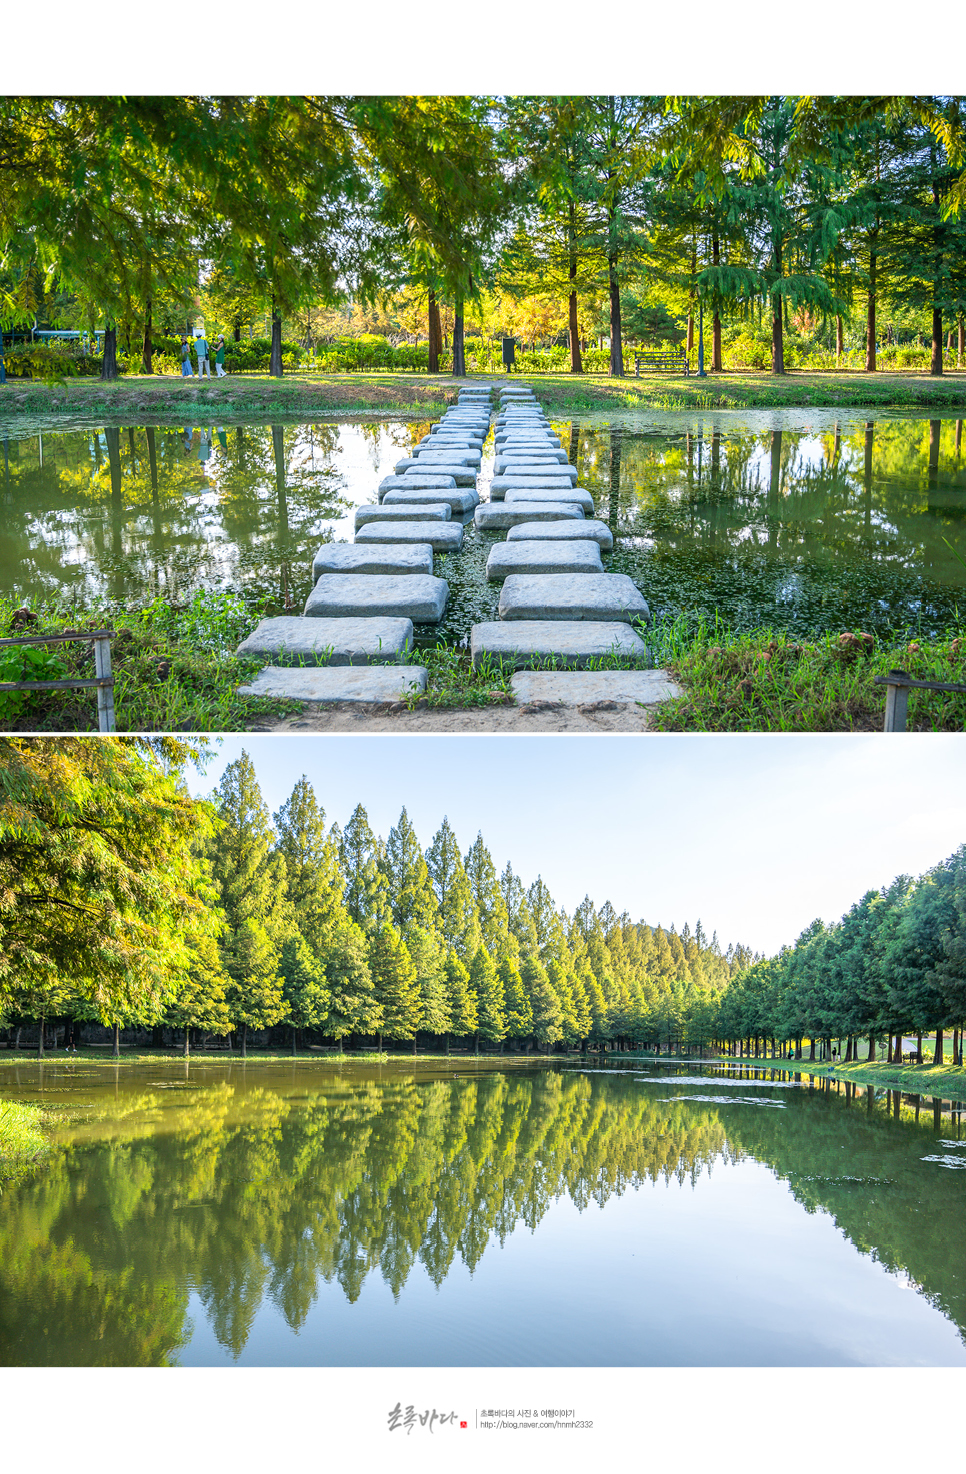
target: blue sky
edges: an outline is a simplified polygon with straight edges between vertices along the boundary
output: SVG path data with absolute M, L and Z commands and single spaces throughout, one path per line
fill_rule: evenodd
M 248 736 L 224 736 L 205 775 L 193 775 L 192 791 L 206 794 L 244 747 L 252 756 L 267 805 L 274 813 L 303 773 L 310 778 L 329 822 L 344 823 L 360 801 L 375 831 L 385 837 L 404 805 L 425 848 L 447 815 L 465 853 L 480 830 L 500 870 L 508 860 L 527 885 L 540 873 L 557 902 L 571 911 L 586 895 L 652 923 L 683 925 L 700 917 L 707 932 L 770 952 L 794 938 L 816 915 L 834 921 L 867 889 L 889 882 L 898 872 L 918 874 L 966 841 L 966 744 L 961 736 L 693 736 L 650 738 L 635 736 Z

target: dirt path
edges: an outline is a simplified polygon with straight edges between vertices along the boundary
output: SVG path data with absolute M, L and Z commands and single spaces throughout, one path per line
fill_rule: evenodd
M 480 733 L 541 734 L 618 732 L 647 732 L 650 727 L 648 709 L 614 702 L 601 702 L 579 707 L 535 702 L 513 707 L 494 707 L 464 710 L 449 708 L 388 709 L 383 705 L 363 703 L 344 703 L 328 705 L 308 705 L 299 716 L 266 720 L 252 727 L 251 731 L 276 733 L 335 732 L 414 734 Z

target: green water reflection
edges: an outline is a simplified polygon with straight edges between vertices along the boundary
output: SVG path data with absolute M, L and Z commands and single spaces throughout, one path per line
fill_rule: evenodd
M 615 552 L 604 563 L 635 578 L 654 612 L 723 618 L 741 629 L 766 623 L 805 634 L 858 626 L 879 632 L 938 634 L 954 623 L 966 589 L 966 486 L 961 419 L 927 420 L 894 414 L 839 420 L 816 413 L 632 416 L 554 426 L 615 537 Z M 158 594 L 180 603 L 200 587 L 228 587 L 272 612 L 301 607 L 309 591 L 311 556 L 321 540 L 353 538 L 353 508 L 374 498 L 378 482 L 427 427 L 399 422 L 366 424 L 267 425 L 50 431 L 4 440 L 0 590 L 27 601 L 140 603 Z M 452 591 L 446 619 L 423 638 L 461 641 L 476 621 L 494 617 L 500 591 L 485 580 L 486 556 L 496 536 L 479 534 L 470 523 L 461 554 L 436 560 Z M 480 491 L 486 497 L 493 463 L 492 440 L 485 449 Z
M 966 1364 L 966 1148 L 960 1116 L 940 1103 L 795 1080 L 775 1073 L 558 1068 L 374 1070 L 361 1067 L 85 1069 L 60 1065 L 0 1072 L 3 1096 L 51 1103 L 72 1112 L 49 1169 L 6 1189 L 0 1202 L 0 1363 L 148 1365 L 248 1361 L 258 1364 L 735 1364 L 882 1361 Z

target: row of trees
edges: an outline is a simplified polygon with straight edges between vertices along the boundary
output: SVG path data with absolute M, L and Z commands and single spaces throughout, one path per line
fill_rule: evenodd
M 722 367 L 722 334 L 727 323 L 769 334 L 773 372 L 784 373 L 787 333 L 833 333 L 841 355 L 846 320 L 864 319 L 867 369 L 876 370 L 881 312 L 930 338 L 936 375 L 953 332 L 962 360 L 966 290 L 962 98 L 863 98 L 586 96 L 582 97 L 10 98 L 0 100 L 0 300 L 6 323 L 30 321 L 37 310 L 107 322 L 104 376 L 116 373 L 116 327 L 138 328 L 148 373 L 156 324 L 179 329 L 204 303 L 236 332 L 265 313 L 272 324 L 272 373 L 280 374 L 283 315 L 310 343 L 321 314 L 339 304 L 393 302 L 410 327 L 425 323 L 430 371 L 438 369 L 448 305 L 454 374 L 464 374 L 467 303 L 490 334 L 507 329 L 569 341 L 571 371 L 582 372 L 581 344 L 607 322 L 611 373 L 622 375 L 625 324 L 638 339 L 685 335 L 690 349 L 699 312 L 708 311 L 712 368 Z
M 877 1041 L 885 1037 L 888 1062 L 901 1061 L 903 1036 L 917 1036 L 917 1061 L 922 1063 L 924 1035 L 935 1032 L 934 1063 L 943 1064 L 945 1032 L 953 1029 L 952 1063 L 963 1064 L 963 1026 L 966 1021 L 966 845 L 920 877 L 898 876 L 889 886 L 866 892 L 839 922 L 829 925 L 818 919 L 774 958 L 759 959 L 733 983 L 721 1004 L 716 1037 L 757 1055 L 768 1039 L 793 1047 L 801 1059 L 803 1037 L 810 1040 L 810 1058 L 815 1059 L 816 1041 L 823 1041 L 826 1057 L 833 1039 L 845 1040 L 845 1060 L 857 1059 L 860 1036 L 868 1039 L 868 1058 L 875 1060 Z
M 121 1027 L 182 1029 L 187 1053 L 192 1029 L 219 1036 L 235 1031 L 244 1054 L 248 1031 L 286 1027 L 324 1038 L 446 1044 L 455 1039 L 491 1049 L 615 1044 L 688 1049 L 724 1046 L 758 1056 L 768 1039 L 802 1055 L 802 1043 L 846 1039 L 846 1059 L 857 1057 L 857 1039 L 888 1037 L 888 1060 L 899 1055 L 903 1035 L 936 1033 L 935 1060 L 942 1063 L 945 1030 L 954 1029 L 953 1058 L 960 1063 L 966 1007 L 966 845 L 914 882 L 908 875 L 863 896 L 837 924 L 812 923 L 795 943 L 770 959 L 706 938 L 700 923 L 681 932 L 639 922 L 586 898 L 571 915 L 557 906 L 540 877 L 526 888 L 509 863 L 499 875 L 481 834 L 464 855 L 447 819 L 424 851 L 404 808 L 385 841 L 375 835 L 360 804 L 344 827 L 328 826 L 311 784 L 304 776 L 272 819 L 248 754 L 228 766 L 211 801 L 193 801 L 184 789 L 183 768 L 200 750 L 176 739 L 0 738 L 0 1018 L 40 1022 L 40 1049 L 49 1018 L 94 1019 L 113 1027 L 116 1050 Z
M 359 805 L 343 830 L 326 822 L 309 780 L 302 778 L 272 821 L 247 754 L 228 767 L 210 804 L 188 799 L 180 774 L 194 750 L 172 740 L 6 739 L 0 749 L 0 862 L 4 872 L 0 926 L 0 1006 L 14 1026 L 27 1019 L 43 1022 L 51 1018 L 95 1019 L 112 1027 L 117 1049 L 121 1027 L 174 1026 L 183 1030 L 186 1052 L 192 1029 L 221 1036 L 236 1030 L 244 1053 L 249 1029 L 288 1028 L 335 1040 L 351 1037 L 402 1042 L 462 1040 L 491 1047 L 597 1043 L 707 1032 L 727 983 L 754 959 L 746 948 L 720 949 L 716 937 L 636 923 L 586 899 L 572 916 L 556 907 L 542 879 L 526 888 L 508 864 L 499 876 L 481 835 L 464 855 L 446 819 L 424 852 L 404 809 L 383 843 Z

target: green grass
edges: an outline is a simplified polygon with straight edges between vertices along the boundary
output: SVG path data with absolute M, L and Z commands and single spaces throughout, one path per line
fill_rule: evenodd
M 236 690 L 262 668 L 263 661 L 237 659 L 233 650 L 257 624 L 260 615 L 231 592 L 198 591 L 188 605 L 174 607 L 159 598 L 140 610 L 106 605 L 83 612 L 49 606 L 36 609 L 37 621 L 21 627 L 14 617 L 14 601 L 0 598 L 0 635 L 53 633 L 68 630 L 111 628 L 116 632 L 111 647 L 117 731 L 247 731 L 260 718 L 296 714 L 303 709 L 299 702 L 238 697 Z M 0 693 L 0 722 L 11 731 L 97 731 L 97 707 L 93 689 L 77 691 Z M 55 678 L 91 678 L 94 674 L 93 646 L 85 642 L 50 647 L 63 666 Z M 26 672 L 22 679 L 37 679 L 33 673 Z
M 47 1114 L 43 1108 L 0 1099 L 0 1179 L 9 1179 L 23 1174 L 45 1157 L 50 1152 L 50 1144 L 42 1128 Z
M 794 640 L 787 632 L 767 629 L 737 634 L 717 622 L 711 626 L 682 617 L 657 621 L 645 630 L 655 666 L 666 668 L 684 689 L 684 696 L 654 709 L 653 726 L 658 731 L 882 731 L 886 688 L 874 685 L 874 678 L 896 667 L 919 679 L 966 683 L 966 625 L 935 640 L 916 640 L 900 645 L 853 630 L 807 640 Z M 966 694 L 911 690 L 906 724 L 909 731 L 966 731 Z
M 447 375 L 378 372 L 330 375 L 301 372 L 274 379 L 266 374 L 234 375 L 210 382 L 171 376 L 126 376 L 109 383 L 81 377 L 56 386 L 9 380 L 0 393 L 0 417 L 36 414 L 122 416 L 149 411 L 156 422 L 180 420 L 189 406 L 214 410 L 222 422 L 248 418 L 255 412 L 324 416 L 380 413 L 419 417 L 455 399 L 460 382 Z M 730 372 L 701 379 L 671 375 L 613 378 L 604 375 L 530 374 L 512 377 L 514 382 L 531 383 L 549 413 L 561 415 L 611 410 L 698 410 L 770 407 L 859 406 L 946 408 L 966 407 L 966 372 L 950 372 L 936 379 L 924 372 L 801 371 L 777 378 L 766 372 Z M 470 374 L 469 382 L 493 382 L 506 376 Z
M 831 1072 L 835 1077 L 865 1086 L 879 1086 L 901 1090 L 908 1093 L 960 1100 L 966 1100 L 966 1068 L 947 1064 L 938 1066 L 931 1064 L 894 1066 L 884 1062 L 860 1062 L 847 1064 L 836 1064 Z M 814 1065 L 809 1068 L 827 1073 L 827 1067 Z

